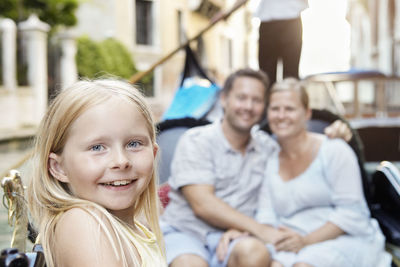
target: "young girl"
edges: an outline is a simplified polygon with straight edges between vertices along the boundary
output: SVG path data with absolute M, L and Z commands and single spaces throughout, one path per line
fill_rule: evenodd
M 163 242 L 158 223 L 158 209 L 157 182 L 154 163 L 158 147 L 155 141 L 155 132 L 152 117 L 143 97 L 136 88 L 125 82 L 114 80 L 97 80 L 95 81 L 81 81 L 64 90 L 54 99 L 40 126 L 35 146 L 34 175 L 28 188 L 28 199 L 30 211 L 39 231 L 39 241 L 44 249 L 47 266 L 166 266 L 163 250 Z M 144 219 L 144 223 L 139 222 L 139 218 Z

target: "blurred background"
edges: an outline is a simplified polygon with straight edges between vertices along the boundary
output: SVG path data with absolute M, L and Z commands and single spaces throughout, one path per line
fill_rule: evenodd
M 245 1 L 236 9 L 237 0 L 15 0 L 1 0 L 0 5 L 0 172 L 4 177 L 9 169 L 25 161 L 39 122 L 51 98 L 59 91 L 82 77 L 92 78 L 111 75 L 134 81 L 146 95 L 158 122 L 170 104 L 181 81 L 185 57 L 184 45 L 189 43 L 204 71 L 216 84 L 221 85 L 228 74 L 237 69 L 245 67 L 258 68 L 258 28 L 261 22 L 253 15 L 259 1 L 253 0 Z M 302 12 L 303 32 L 303 44 L 300 65 L 300 77 L 310 82 L 310 93 L 313 107 L 330 109 L 354 121 L 354 126 L 362 118 L 383 118 L 399 125 L 400 103 L 400 91 L 397 84 L 400 71 L 400 0 L 308 0 L 309 7 Z M 2 205 L 0 215 L 0 247 L 8 247 L 12 229 L 8 226 L 6 210 Z M 23 179 L 29 177 L 29 165 L 25 163 L 20 169 Z M 138 81 L 134 75 L 146 72 Z M 228 16 L 220 21 L 221 15 L 231 11 Z M 156 64 L 167 55 L 171 55 L 161 64 Z M 278 79 L 282 78 L 278 65 Z M 201 35 L 197 34 L 207 28 Z

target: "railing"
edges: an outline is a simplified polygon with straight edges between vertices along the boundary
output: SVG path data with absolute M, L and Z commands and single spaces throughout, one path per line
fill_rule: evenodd
M 400 77 L 388 76 L 376 71 L 355 71 L 351 72 L 330 73 L 313 75 L 305 79 L 311 84 L 318 84 L 323 86 L 327 91 L 336 112 L 350 119 L 356 119 L 366 117 L 386 118 L 400 115 L 400 91 L 398 87 L 400 81 Z M 350 100 L 346 101 L 342 101 L 339 96 L 338 87 L 347 83 L 346 89 L 352 90 Z M 363 89 L 368 89 L 372 95 L 368 105 L 363 103 L 362 99 Z
M 6 18 L 0 18 L 1 50 L 0 49 L 1 67 L 0 102 L 0 129 L 17 129 L 22 125 L 37 125 L 41 119 L 47 107 L 48 99 L 48 63 L 47 59 L 48 33 L 50 26 L 39 19 L 36 15 L 32 14 L 27 20 L 22 22 L 17 25 L 13 20 Z M 62 49 L 62 56 L 59 61 L 62 75 L 60 75 L 61 85 L 67 85 L 73 83 L 77 78 L 74 49 L 75 43 L 71 43 L 72 37 L 68 35 L 68 32 L 64 32 L 58 36 Z M 19 86 L 16 75 L 21 76 L 26 76 L 24 86 Z M 26 75 L 20 73 L 22 69 L 26 70 Z M 17 60 L 17 51 L 21 59 Z M 24 67 L 21 67 L 23 61 Z

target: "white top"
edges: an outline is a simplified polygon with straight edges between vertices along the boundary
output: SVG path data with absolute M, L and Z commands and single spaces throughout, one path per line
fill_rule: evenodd
M 255 15 L 263 22 L 275 20 L 283 20 L 299 18 L 302 11 L 308 7 L 308 0 L 261 0 L 256 11 Z
M 281 262 L 286 267 L 297 261 L 303 261 L 308 262 L 314 266 L 378 266 L 376 261 L 385 256 L 384 248 L 384 238 L 375 219 L 371 218 L 363 193 L 361 178 L 356 156 L 350 147 L 342 139 L 329 139 L 325 138 L 315 159 L 305 171 L 292 180 L 284 181 L 279 174 L 279 163 L 278 152 L 271 156 L 267 164 L 266 173 L 266 178 L 260 193 L 258 211 L 256 218 L 260 222 L 277 227 L 282 225 L 290 228 L 303 235 L 311 233 L 329 221 L 342 229 L 346 234 L 332 240 L 307 246 L 296 254 L 276 252 L 272 251 L 272 258 Z

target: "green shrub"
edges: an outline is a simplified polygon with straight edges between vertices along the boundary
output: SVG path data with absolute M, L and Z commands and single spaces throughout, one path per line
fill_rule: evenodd
M 76 57 L 79 77 L 94 78 L 106 74 L 120 77 L 126 79 L 128 79 L 137 72 L 130 53 L 121 43 L 114 39 L 110 38 L 100 42 L 96 42 L 86 37 L 82 37 L 78 39 L 78 49 Z
M 82 37 L 78 39 L 77 45 L 77 49 L 76 60 L 78 71 L 78 75 L 82 77 L 93 78 L 101 71 L 104 65 L 103 58 L 100 57 L 99 46 L 98 44 L 87 37 Z
M 124 78 L 130 78 L 133 74 L 137 72 L 137 70 L 134 65 L 131 54 L 129 52 L 123 45 L 114 39 L 109 39 L 104 40 L 100 44 L 100 53 L 104 59 L 105 63 L 105 71 L 120 76 Z
M 118 41 L 112 38 L 109 38 L 100 42 L 96 42 L 86 37 L 82 37 L 78 39 L 78 46 L 76 58 L 79 77 L 96 78 L 105 75 L 110 75 L 120 77 L 124 79 L 128 79 L 138 71 L 136 68 L 131 55 L 127 49 Z M 137 84 L 146 96 L 153 96 L 153 73 L 150 73 L 142 78 Z

